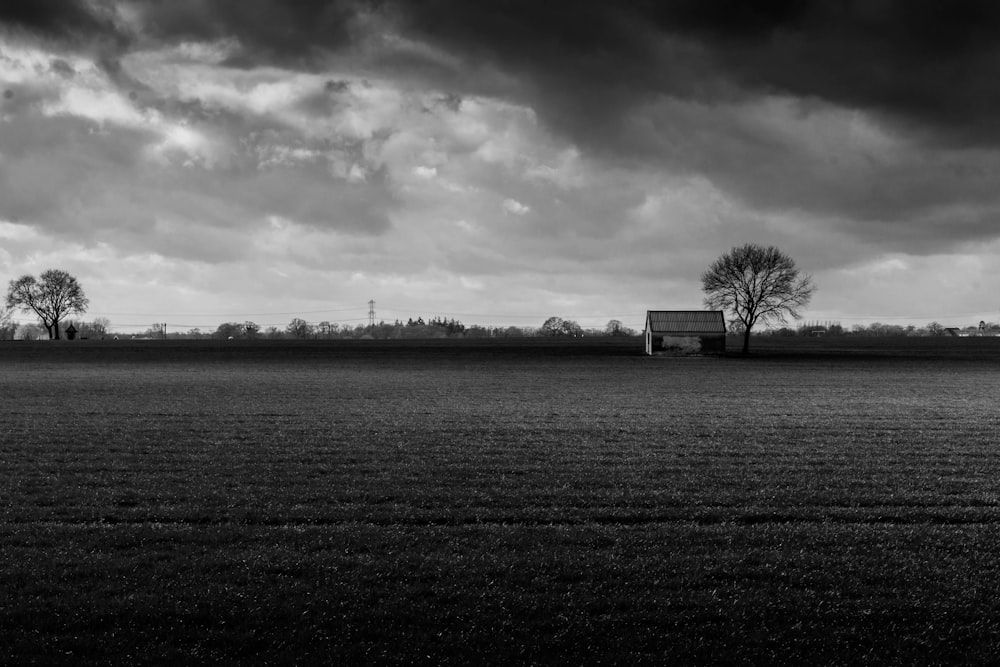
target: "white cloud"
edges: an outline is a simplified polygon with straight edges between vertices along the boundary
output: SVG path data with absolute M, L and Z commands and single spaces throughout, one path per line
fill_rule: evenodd
M 437 175 L 437 169 L 434 167 L 429 167 L 421 165 L 413 168 L 413 173 L 418 177 L 427 180 L 433 180 Z
M 64 114 L 86 118 L 101 124 L 112 123 L 129 127 L 143 127 L 154 123 L 160 119 L 157 113 L 145 114 L 140 112 L 129 102 L 128 98 L 109 88 L 98 90 L 74 86 L 64 91 L 59 100 L 45 104 L 42 110 L 46 115 Z
M 19 243 L 40 241 L 42 237 L 40 231 L 31 225 L 0 221 L 0 239 L 10 242 L 15 242 Z
M 171 53 L 177 61 L 203 64 L 208 65 L 221 65 L 226 60 L 239 52 L 241 47 L 239 41 L 235 38 L 226 38 L 209 42 L 183 42 L 175 46 L 163 48 L 161 57 L 166 61 L 172 60 Z
M 368 173 L 366 169 L 358 164 L 352 164 L 346 175 L 346 180 L 351 183 L 361 183 L 367 180 Z
M 516 200 L 509 198 L 505 198 L 502 203 L 503 209 L 507 212 L 519 216 L 523 216 L 532 211 L 530 207 Z
M 79 76 L 93 76 L 99 74 L 99 69 L 91 60 L 71 54 L 57 54 L 11 39 L 0 38 L 0 80 L 6 85 L 23 85 L 35 87 L 57 85 L 60 76 L 52 69 L 57 60 L 64 62 Z
M 569 147 L 555 153 L 555 159 L 550 162 L 544 162 L 532 165 L 525 170 L 525 175 L 530 178 L 546 181 L 562 189 L 579 188 L 585 184 L 586 178 L 583 169 L 580 151 L 574 147 Z

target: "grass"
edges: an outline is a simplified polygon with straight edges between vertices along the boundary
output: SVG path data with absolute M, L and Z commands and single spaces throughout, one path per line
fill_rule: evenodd
M 641 343 L 427 342 L 192 343 L 105 341 L 0 345 L 0 477 L 0 654 L 6 663 L 71 664 L 256 663 L 521 664 L 860 663 L 895 664 L 990 663 L 1000 649 L 1000 498 L 995 405 L 1000 339 L 807 342 L 757 339 L 751 357 L 652 359 L 640 355 Z

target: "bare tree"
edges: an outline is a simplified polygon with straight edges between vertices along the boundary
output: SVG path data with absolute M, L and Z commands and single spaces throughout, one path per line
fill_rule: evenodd
M 540 334 L 550 336 L 562 335 L 565 332 L 564 327 L 565 324 L 563 319 L 557 316 L 553 316 L 546 319 L 539 330 Z
M 704 301 L 706 307 L 730 312 L 743 328 L 743 353 L 748 353 L 751 330 L 758 323 L 764 324 L 772 321 L 787 323 L 786 315 L 799 320 L 799 310 L 809 302 L 815 289 L 810 276 L 802 275 L 792 259 L 774 246 L 765 247 L 755 244 L 747 244 L 733 249 L 716 260 L 702 276 L 702 289 L 707 295 Z
M 75 277 L 62 270 L 51 269 L 41 273 L 38 279 L 30 275 L 25 275 L 15 280 L 10 281 L 6 302 L 7 308 L 15 308 L 25 311 L 33 311 L 40 319 L 47 331 L 50 339 L 60 339 L 59 323 L 70 315 L 84 313 L 89 302 Z
M 301 318 L 293 318 L 293 319 L 286 328 L 286 332 L 291 336 L 297 338 L 309 338 L 313 333 L 313 326 Z
M 89 334 L 102 337 L 110 331 L 111 321 L 106 317 L 97 317 L 88 324 Z
M 236 322 L 226 322 L 219 325 L 216 330 L 212 335 L 215 338 L 224 340 L 237 338 L 243 334 L 243 324 Z
M 553 336 L 579 336 L 583 335 L 583 329 L 575 320 L 565 320 L 559 316 L 554 316 L 547 319 L 543 324 L 539 330 L 540 335 Z
M 612 336 L 633 336 L 636 332 L 632 329 L 623 325 L 622 321 L 615 319 L 611 319 L 607 324 L 604 330 L 605 335 Z

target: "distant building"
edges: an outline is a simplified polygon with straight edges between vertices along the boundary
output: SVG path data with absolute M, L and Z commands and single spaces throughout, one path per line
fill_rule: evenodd
M 649 310 L 646 315 L 645 336 L 645 350 L 647 355 L 676 353 L 683 354 L 723 354 L 726 348 L 726 326 L 723 311 L 689 311 Z

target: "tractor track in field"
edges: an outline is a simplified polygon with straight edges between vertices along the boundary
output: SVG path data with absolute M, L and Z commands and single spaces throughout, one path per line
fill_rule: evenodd
M 0 521 L 0 528 L 15 527 L 109 529 L 120 527 L 182 528 L 205 528 L 212 527 L 297 529 L 331 527 L 511 527 L 636 527 L 669 525 L 736 526 L 798 525 L 860 525 L 939 526 L 1000 525 L 1000 508 L 966 508 L 952 507 L 947 511 L 937 511 L 924 507 L 901 511 L 901 508 L 841 508 L 792 512 L 779 510 L 725 511 L 721 508 L 693 513 L 632 514 L 609 514 L 582 516 L 451 516 L 440 514 L 412 516 L 350 517 L 134 517 L 106 516 L 99 519 L 9 519 Z

